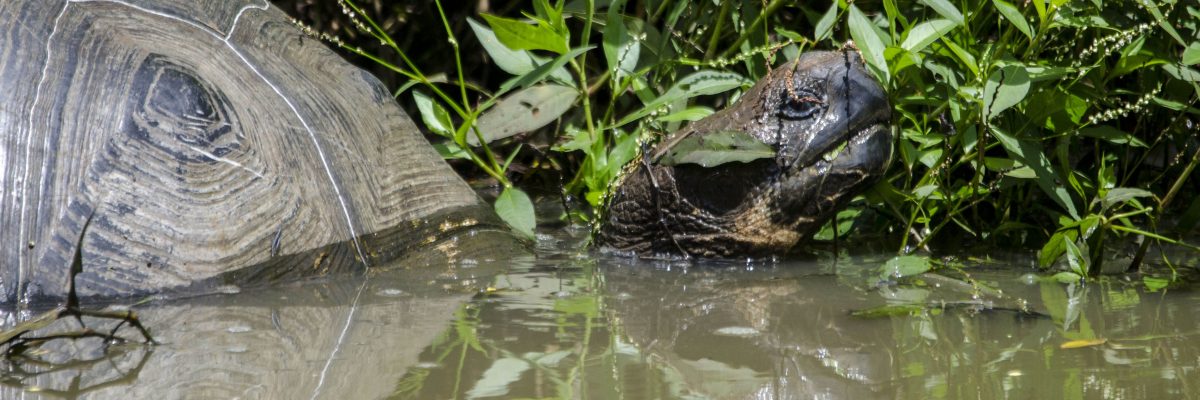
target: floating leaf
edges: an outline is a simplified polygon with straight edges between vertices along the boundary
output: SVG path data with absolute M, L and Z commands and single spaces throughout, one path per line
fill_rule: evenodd
M 739 131 L 719 131 L 706 134 L 691 134 L 673 145 L 669 151 L 655 162 L 660 165 L 671 166 L 690 163 L 709 168 L 736 161 L 744 163 L 763 158 L 771 158 L 775 156 L 775 149 L 747 133 Z
M 479 117 L 476 124 L 485 141 L 490 142 L 540 128 L 554 121 L 571 108 L 579 94 L 574 88 L 555 84 L 541 84 L 517 91 L 507 96 Z M 477 136 L 468 134 L 467 143 L 473 146 L 479 145 Z
M 1107 339 L 1102 338 L 1098 339 L 1086 339 L 1074 340 L 1066 342 L 1060 345 L 1060 349 L 1072 349 L 1079 348 L 1096 346 L 1104 344 L 1107 342 Z
M 990 74 L 983 93 L 984 109 L 986 119 L 992 119 L 1001 112 L 1017 104 L 1024 99 L 1030 87 L 1030 78 L 1023 65 L 1008 65 Z
M 561 54 L 568 52 L 566 37 L 544 25 L 532 25 L 518 20 L 486 14 L 482 14 L 483 18 L 488 22 L 499 41 L 508 47 L 515 50 L 546 50 Z
M 929 258 L 924 256 L 905 255 L 903 256 L 898 256 L 888 260 L 882 267 L 879 276 L 882 279 L 890 279 L 899 278 L 917 275 L 926 272 L 930 270 L 931 266 Z
M 885 84 L 890 80 L 890 73 L 884 55 L 885 46 L 870 21 L 855 5 L 851 4 L 849 8 L 848 24 L 851 35 L 869 67 L 874 71 L 881 82 Z
M 876 318 L 900 316 L 914 316 L 918 315 L 924 311 L 926 307 L 924 305 L 904 304 L 899 305 L 887 305 L 861 310 L 856 310 L 851 312 L 852 316 L 863 318 Z
M 935 19 L 918 24 L 909 30 L 905 39 L 900 46 L 910 52 L 917 53 L 940 38 L 957 26 L 954 22 L 946 19 Z
M 510 187 L 505 189 L 497 199 L 494 205 L 495 210 L 500 217 L 513 228 L 513 230 L 525 237 L 530 239 L 534 238 L 534 229 L 536 225 L 534 209 L 530 199 L 522 190 Z

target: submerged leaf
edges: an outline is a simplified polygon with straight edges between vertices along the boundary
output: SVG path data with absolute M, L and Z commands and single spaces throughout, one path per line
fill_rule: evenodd
M 736 161 L 744 163 L 764 158 L 771 158 L 775 156 L 775 149 L 747 133 L 739 131 L 719 131 L 714 133 L 704 134 L 694 134 L 684 138 L 677 143 L 655 162 L 660 165 L 671 166 L 682 164 L 697 164 L 703 167 L 709 168 Z
M 925 305 L 911 304 L 902 304 L 898 305 L 887 305 L 861 310 L 856 310 L 851 312 L 852 316 L 864 318 L 875 318 L 899 316 L 913 316 L 918 315 L 926 309 Z
M 1066 342 L 1060 345 L 1060 349 L 1071 349 L 1095 346 L 1105 344 L 1107 341 L 1107 339 L 1101 338 L 1099 339 L 1088 339 L 1074 340 Z

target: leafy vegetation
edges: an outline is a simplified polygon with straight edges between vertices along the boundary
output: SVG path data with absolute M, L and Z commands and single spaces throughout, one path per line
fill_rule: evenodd
M 424 52 L 444 52 L 439 43 L 449 43 L 455 61 L 448 77 L 432 78 L 420 71 L 386 31 L 352 1 L 341 0 L 355 35 L 385 44 L 388 51 L 377 54 L 328 35 L 330 41 L 402 75 L 409 83 L 398 88 L 397 97 L 412 99 L 444 158 L 466 160 L 504 188 L 496 210 L 520 232 L 532 235 L 533 204 L 513 180 L 555 176 L 562 196 L 586 200 L 564 218 L 587 222 L 624 165 L 635 158 L 642 146 L 727 104 L 771 68 L 809 49 L 837 49 L 852 43 L 890 95 L 897 135 L 896 159 L 886 179 L 836 219 L 838 229 L 822 231 L 818 237 L 894 233 L 900 253 L 954 247 L 968 241 L 1039 249 L 1042 267 L 1062 266 L 1065 280 L 1097 275 L 1115 252 L 1134 255 L 1135 269 L 1153 242 L 1195 247 L 1178 240 L 1200 222 L 1200 204 L 1185 195 L 1199 186 L 1191 176 L 1200 159 L 1195 128 L 1200 81 L 1200 6 L 1168 0 L 1038 0 L 1011 3 L 1003 0 L 944 0 L 813 3 L 775 0 L 712 2 L 649 0 L 643 2 L 535 0 L 524 10 L 482 14 L 455 30 L 439 0 L 434 2 L 444 32 L 422 32 Z M 466 74 L 458 44 L 477 40 L 495 68 L 508 75 L 497 84 Z M 726 154 L 730 160 L 755 154 Z

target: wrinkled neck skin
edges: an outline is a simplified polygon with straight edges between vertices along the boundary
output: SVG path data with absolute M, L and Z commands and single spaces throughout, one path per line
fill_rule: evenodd
M 599 244 L 612 251 L 646 257 L 762 258 L 783 255 L 810 236 L 839 209 L 883 174 L 892 154 L 891 111 L 884 91 L 865 69 L 858 53 L 851 51 L 811 52 L 772 71 L 742 96 L 736 104 L 672 134 L 634 164 L 614 186 L 597 238 Z M 776 157 L 744 163 L 733 162 L 707 168 L 692 164 L 662 165 L 655 163 L 683 138 L 731 130 L 745 132 L 775 149 Z

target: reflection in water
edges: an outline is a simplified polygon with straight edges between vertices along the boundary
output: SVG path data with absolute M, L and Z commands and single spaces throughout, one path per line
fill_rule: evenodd
M 1023 270 L 968 269 L 974 280 L 1000 289 L 1009 296 L 1027 300 L 1041 315 L 1028 315 L 1004 309 L 942 308 L 927 305 L 972 300 L 972 294 L 930 284 L 876 285 L 883 257 L 764 265 L 688 265 L 575 254 L 549 237 L 537 258 L 504 261 L 502 273 L 483 263 L 466 262 L 441 271 L 410 270 L 325 281 L 143 305 L 137 309 L 164 346 L 125 346 L 101 358 L 94 343 L 61 344 L 52 351 L 94 361 L 53 367 L 29 362 L 2 362 L 0 398 L 72 397 L 117 398 L 580 398 L 779 398 L 1179 398 L 1200 396 L 1200 316 L 1195 311 L 1200 295 L 1187 287 L 1149 293 L 1140 279 L 1112 278 L 1082 286 L 1030 280 Z M 850 312 L 894 305 L 919 305 L 911 315 L 862 318 Z

